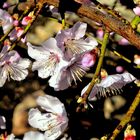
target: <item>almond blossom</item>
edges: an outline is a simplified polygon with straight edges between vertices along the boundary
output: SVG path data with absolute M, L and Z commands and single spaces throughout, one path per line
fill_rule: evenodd
M 2 26 L 4 34 L 10 30 L 10 29 L 13 25 L 13 20 L 11 16 L 7 11 L 0 9 L 0 25 Z
M 91 58 L 90 54 L 84 53 L 83 54 L 75 55 L 76 56 L 72 58 L 69 62 L 69 64 L 63 67 L 59 67 L 59 68 L 55 74 L 56 75 L 53 75 L 49 81 L 49 85 L 55 89 L 56 91 L 61 90 L 62 90 L 66 89 L 72 85 L 72 81 L 74 81 L 76 85 L 78 83 L 75 81 L 79 80 L 82 81 L 81 77 L 82 78 L 85 75 L 87 70 L 89 70 L 89 69 L 94 63 L 94 57 Z M 89 59 L 86 63 L 85 59 Z M 90 58 L 86 58 L 88 57 L 90 56 Z
M 114 93 L 115 91 L 120 89 L 127 84 L 137 79 L 134 76 L 127 72 L 122 73 L 124 74 L 118 74 L 110 75 L 105 78 L 101 80 L 101 82 L 94 85 L 94 87 L 93 87 L 88 99 L 91 100 L 93 100 L 97 97 L 95 97 L 96 95 L 98 97 L 99 95 L 99 99 L 101 96 L 106 96 L 106 92 L 108 92 L 110 95 L 110 92 Z M 82 90 L 81 95 L 83 95 L 87 89 L 89 85 L 89 84 Z
M 44 95 L 46 96 L 39 96 L 37 99 L 37 103 L 42 109 L 46 111 L 46 113 L 42 113 L 38 110 L 40 109 L 34 108 L 30 109 L 29 114 L 28 120 L 30 125 L 33 127 L 38 129 L 42 131 L 45 131 L 44 135 L 46 140 L 54 140 L 60 136 L 66 129 L 68 125 L 68 120 L 66 111 L 64 105 L 55 97 L 48 95 Z
M 28 74 L 28 72 L 27 68 L 28 68 L 30 64 L 30 60 L 25 58 L 21 58 L 19 54 L 15 51 L 13 50 L 8 52 L 7 52 L 4 54 L 0 53 L 0 78 L 1 76 L 0 81 L 0 87 L 2 87 L 6 81 L 7 78 L 9 81 L 11 77 L 13 80 L 20 81 L 25 79 Z
M 56 36 L 57 44 L 59 48 L 61 48 L 64 53 L 64 55 L 68 61 L 69 60 L 76 54 L 79 54 L 84 52 L 89 51 L 95 48 L 98 44 L 96 40 L 89 38 L 84 39 L 83 37 L 85 36 L 86 28 L 87 28 L 87 24 L 86 23 L 78 22 L 73 26 L 74 27 L 65 30 L 61 30 Z
M 29 43 L 27 43 L 28 47 L 28 53 L 30 57 L 36 60 L 33 64 L 32 69 L 33 71 L 38 70 L 38 76 L 42 78 L 46 78 L 53 75 L 55 70 L 59 67 L 63 67 L 63 66 L 67 65 L 68 62 L 65 61 L 63 57 L 63 54 L 60 48 L 57 47 L 57 43 L 55 39 L 53 38 L 51 38 L 49 39 L 43 43 L 42 42 L 41 46 L 37 46 L 39 47 L 33 45 Z

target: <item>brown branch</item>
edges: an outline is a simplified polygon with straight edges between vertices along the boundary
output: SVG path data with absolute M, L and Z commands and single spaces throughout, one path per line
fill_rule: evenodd
M 140 89 L 139 91 L 131 105 L 129 109 L 124 117 L 116 128 L 113 132 L 111 138 L 110 136 L 109 140 L 115 140 L 115 139 L 117 136 L 129 121 L 130 121 L 135 110 L 139 104 L 140 102 Z
M 78 15 L 86 17 L 91 19 L 97 22 L 102 24 L 107 27 L 110 28 L 111 31 L 113 31 L 118 34 L 124 37 L 125 38 L 133 45 L 138 49 L 140 49 L 140 36 L 134 31 L 129 22 L 125 22 L 126 20 L 121 17 L 117 15 L 113 12 L 112 11 L 100 6 L 100 7 L 89 4 L 83 4 L 77 11 L 77 13 Z M 46 0 L 42 1 L 45 2 L 56 7 L 58 7 L 59 3 L 59 0 Z

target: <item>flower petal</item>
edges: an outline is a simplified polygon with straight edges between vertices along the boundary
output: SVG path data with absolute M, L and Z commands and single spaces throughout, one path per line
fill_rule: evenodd
M 4 34 L 9 31 L 9 30 L 13 25 L 13 20 L 9 13 L 7 11 L 0 9 L 0 21 L 1 19 L 3 23 L 2 26 L 4 33 Z
M 37 99 L 37 104 L 47 111 L 48 112 L 56 113 L 57 114 L 62 115 L 65 110 L 64 106 L 60 101 L 58 98 L 52 96 L 46 95 L 44 96 L 39 96 Z
M 7 77 L 7 72 L 5 68 L 3 67 L 2 69 L 0 66 L 0 87 L 1 87 L 5 84 Z
M 28 73 L 28 70 L 24 69 L 22 69 L 15 64 L 11 64 L 13 65 L 9 65 L 10 73 L 10 77 L 14 80 L 19 81 L 23 80 L 27 77 Z
M 63 55 L 61 50 L 60 49 L 59 47 L 58 49 L 57 43 L 55 38 L 49 38 L 49 39 L 41 44 L 46 50 L 46 51 L 53 52 L 55 54 L 62 56 Z
M 32 62 L 28 59 L 24 58 L 20 58 L 20 60 L 18 62 L 17 67 L 22 68 L 20 69 L 25 69 L 29 67 L 31 63 Z
M 38 70 L 38 76 L 44 79 L 44 78 L 48 78 L 51 74 L 52 75 L 53 72 L 55 67 L 53 67 L 47 63 L 49 63 L 50 62 L 43 60 L 46 62 L 38 61 L 34 62 L 32 66 L 32 70 L 35 71 L 33 70 Z
M 41 112 L 37 109 L 30 109 L 29 113 L 28 114 L 28 121 L 29 123 L 32 127 L 40 129 L 42 131 L 46 131 L 48 129 L 47 124 L 48 120 L 46 116 L 45 115 L 41 115 Z
M 83 37 L 84 36 L 86 31 L 87 25 L 86 23 L 78 22 L 71 28 L 71 30 L 73 35 L 73 39 L 76 39 L 77 40 Z
M 28 131 L 30 132 L 26 132 L 24 135 L 23 140 L 33 140 L 31 139 L 38 140 L 45 140 L 45 138 L 43 134 L 37 131 Z
M 48 59 L 48 57 L 50 53 L 43 48 L 45 47 L 38 47 L 33 45 L 28 42 L 27 44 L 28 48 L 28 55 L 32 58 L 37 60 L 41 60 Z

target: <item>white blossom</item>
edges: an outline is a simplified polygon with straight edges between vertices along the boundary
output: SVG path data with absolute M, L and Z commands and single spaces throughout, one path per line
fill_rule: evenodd
M 95 98 L 95 96 L 100 96 L 98 97 L 105 96 L 106 96 L 106 92 L 114 92 L 116 90 L 120 89 L 127 84 L 137 79 L 134 76 L 127 72 L 122 73 L 124 74 L 118 74 L 110 75 L 103 79 L 102 79 L 100 83 L 95 84 L 88 98 L 90 100 L 94 100 Z M 81 95 L 83 95 L 87 89 L 90 83 L 82 90 Z
M 15 51 L 14 50 L 7 52 L 5 54 L 1 54 L 0 52 L 1 59 L 0 57 L 0 60 L 0 87 L 2 87 L 8 78 L 9 81 L 11 77 L 13 80 L 20 81 L 25 79 L 28 74 L 28 70 L 27 69 L 30 65 L 30 60 L 25 58 L 21 58 L 19 54 Z
M 38 45 L 38 47 L 33 45 L 29 43 L 27 43 L 28 47 L 28 53 L 30 57 L 36 60 L 33 64 L 32 69 L 33 71 L 38 70 L 38 76 L 42 78 L 46 78 L 53 75 L 54 74 L 54 70 L 58 68 L 60 66 L 66 65 L 67 63 L 63 58 L 63 54 L 60 48 L 57 47 L 56 40 L 53 38 L 51 38 L 49 39 L 43 43 L 42 43 L 40 47 Z
M 44 135 L 46 140 L 54 140 L 60 136 L 66 129 L 68 125 L 68 120 L 66 111 L 64 105 L 55 97 L 47 95 L 43 96 L 41 96 L 37 98 L 37 103 L 42 109 L 46 110 L 46 113 L 42 113 L 36 108 L 34 108 L 30 109 L 29 114 L 28 120 L 30 125 L 33 127 L 38 129 L 42 131 L 45 131 Z
M 13 25 L 13 20 L 11 16 L 7 11 L 0 9 L 0 25 L 2 26 L 3 30 L 4 33 L 8 32 Z

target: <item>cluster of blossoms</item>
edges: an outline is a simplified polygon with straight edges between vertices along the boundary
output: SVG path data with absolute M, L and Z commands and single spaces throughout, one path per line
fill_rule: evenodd
M 38 76 L 42 78 L 48 78 L 50 75 L 51 77 L 48 84 L 56 90 L 63 90 L 71 86 L 73 79 L 76 85 L 76 80 L 80 80 L 81 82 L 81 79 L 89 68 L 94 65 L 95 61 L 96 54 L 93 52 L 93 48 L 94 50 L 98 44 L 96 40 L 89 38 L 84 39 L 85 31 L 86 33 L 87 23 L 77 22 L 73 27 L 65 30 L 63 30 L 58 33 L 55 38 L 50 38 L 39 46 L 35 46 L 29 43 L 30 42 L 27 43 L 28 47 L 28 53 L 30 57 L 36 60 L 33 64 L 32 66 L 32 70 L 38 70 Z

